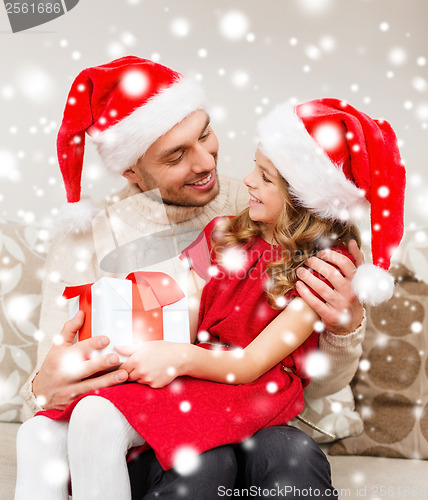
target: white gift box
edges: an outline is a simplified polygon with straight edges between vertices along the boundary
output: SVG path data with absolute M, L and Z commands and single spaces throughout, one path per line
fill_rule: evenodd
M 130 274 L 126 279 L 104 277 L 92 284 L 75 287 L 68 287 L 64 293 L 65 297 L 70 299 L 69 313 L 72 318 L 80 308 L 84 310 L 86 315 L 84 324 L 79 333 L 79 340 L 83 340 L 92 336 L 104 335 L 110 338 L 110 344 L 98 353 L 102 354 L 114 352 L 114 346 L 136 345 L 149 340 L 164 340 L 172 342 L 190 342 L 190 335 L 187 297 L 175 280 L 165 273 L 144 271 Z M 127 358 L 120 356 L 122 362 Z

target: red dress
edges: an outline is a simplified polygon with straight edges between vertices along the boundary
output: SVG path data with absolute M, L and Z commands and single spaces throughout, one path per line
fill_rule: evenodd
M 284 424 L 301 412 L 304 406 L 302 385 L 306 385 L 309 381 L 303 367 L 304 354 L 318 347 L 318 336 L 314 331 L 305 342 L 282 362 L 294 372 L 285 372 L 280 363 L 250 384 L 232 385 L 185 377 L 180 377 L 164 388 L 156 389 L 137 383 L 130 383 L 102 389 L 91 393 L 108 399 L 122 412 L 129 422 L 154 450 L 160 463 L 165 470 L 173 467 L 175 454 L 183 448 L 189 447 L 198 453 L 226 444 L 241 442 L 262 428 Z M 203 291 L 200 308 L 199 331 L 208 331 L 212 339 L 221 343 L 244 348 L 279 314 L 280 310 L 274 310 L 268 304 L 264 289 L 266 264 L 278 258 L 279 247 L 272 246 L 259 237 L 246 244 L 243 254 L 243 266 L 236 272 L 228 272 L 218 265 L 219 273 L 208 282 Z M 39 413 L 53 419 L 68 420 L 76 403 L 87 394 L 78 398 L 63 411 L 49 410 Z M 210 235 L 216 219 L 203 229 L 210 249 Z M 211 255 L 211 266 L 217 266 L 216 258 Z M 298 293 L 290 292 L 286 299 L 292 299 Z M 198 344 L 203 348 L 212 348 L 207 344 Z

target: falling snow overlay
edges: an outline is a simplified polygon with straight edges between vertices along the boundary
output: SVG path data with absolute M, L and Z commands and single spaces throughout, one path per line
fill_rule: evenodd
M 0 374 L 0 421 L 19 421 L 19 388 L 32 370 L 37 344 L 44 336 L 37 323 L 40 310 L 40 291 L 23 271 L 29 266 L 39 282 L 42 277 L 42 268 L 59 210 L 66 198 L 56 158 L 56 137 L 70 83 L 80 70 L 132 53 L 171 67 L 201 82 L 208 96 L 211 122 L 220 142 L 218 172 L 242 179 L 252 168 L 257 139 L 254 132 L 257 120 L 287 98 L 294 103 L 322 97 L 339 97 L 375 118 L 385 118 L 395 129 L 407 172 L 404 240 L 393 256 L 428 284 L 428 30 L 428 2 L 423 0 L 270 0 L 265 4 L 257 0 L 176 1 L 146 0 L 81 0 L 71 12 L 45 25 L 20 33 L 11 33 L 5 9 L 0 8 L 0 39 L 3 68 L 0 73 L 0 304 L 11 320 L 0 324 L 0 364 L 14 367 Z M 385 498 L 383 490 L 370 490 L 370 485 L 390 485 L 389 498 L 428 498 L 428 492 L 411 487 L 426 483 L 426 461 L 389 459 L 385 464 L 365 461 L 368 457 L 330 457 L 335 484 L 352 489 L 344 498 Z M 127 181 L 106 175 L 94 145 L 87 139 L 81 192 L 98 202 L 122 188 Z M 311 414 L 320 414 L 329 406 L 329 422 L 342 432 L 359 426 L 346 393 L 308 403 Z M 418 355 L 409 349 L 410 360 L 426 360 L 426 349 L 421 347 L 427 334 L 426 315 L 412 301 L 407 305 L 398 297 L 394 298 L 409 313 L 396 321 L 406 323 L 405 334 L 417 347 Z M 358 373 L 370 377 L 375 353 L 388 370 L 402 338 L 395 338 L 390 346 L 382 333 L 376 335 L 373 356 L 362 357 Z M 194 449 L 185 446 L 175 457 L 175 469 L 185 476 L 199 467 Z M 412 422 L 427 422 L 421 399 L 407 415 Z M 52 480 L 64 478 L 63 464 L 53 464 L 47 475 Z M 76 271 L 84 275 L 88 260 L 87 255 L 76 255 Z M 185 415 L 192 415 L 193 403 L 185 398 L 177 409 Z M 366 420 L 379 413 L 380 405 L 369 408 L 360 402 Z M 367 248 L 370 243 L 370 221 L 365 220 L 362 237 Z M 375 317 L 379 331 L 392 319 L 389 314 Z M 9 220 L 26 225 L 18 235 L 10 232 Z M 4 456 L 9 478 L 15 473 L 11 457 Z M 323 360 L 314 358 L 309 369 L 322 371 Z M 266 393 L 274 398 L 276 387 L 267 381 Z M 322 323 L 315 326 L 320 335 L 326 335 Z M 348 409 L 350 417 L 346 422 L 340 407 Z M 14 437 L 11 432 L 7 444 L 14 450 Z M 179 490 L 176 498 L 186 498 L 186 490 Z M 324 140 L 334 141 L 334 137 L 326 130 Z M 51 282 L 58 282 L 61 275 L 52 273 Z M 219 269 L 213 265 L 208 274 L 215 276 Z M 406 384 L 397 374 L 394 383 Z M 377 434 L 369 429 L 370 439 Z M 200 332 L 200 341 L 208 340 Z M 378 196 L 388 195 L 383 189 Z
M 274 366 L 258 378 L 248 383 L 239 383 L 238 374 L 232 371 L 226 374 L 225 379 L 213 381 L 182 376 L 170 384 L 159 388 L 153 388 L 143 384 L 135 383 L 96 390 L 96 394 L 110 400 L 123 414 L 132 426 L 154 450 L 160 463 L 165 470 L 174 467 L 181 470 L 183 462 L 192 463 L 194 456 L 212 448 L 241 441 L 262 428 L 285 424 L 303 410 L 303 388 L 309 384 L 310 376 L 305 357 L 318 347 L 318 333 L 314 332 L 278 364 Z M 203 230 L 211 259 L 206 261 L 205 266 L 215 265 L 221 269 L 219 277 L 214 276 L 205 286 L 200 305 L 200 321 L 198 327 L 203 331 L 209 331 L 212 338 L 219 345 L 213 356 L 226 346 L 238 347 L 237 358 L 242 357 L 242 350 L 282 311 L 269 307 L 265 291 L 266 265 L 277 258 L 280 250 L 274 251 L 269 243 L 258 237 L 247 245 L 244 260 L 239 254 L 227 257 L 227 267 L 223 267 L 222 260 L 218 261 L 211 251 L 211 236 L 218 230 L 219 217 L 210 222 Z M 76 400 L 63 411 L 48 410 L 40 414 L 56 420 L 69 420 L 75 406 Z M 301 305 L 291 300 L 297 293 L 292 290 L 286 294 L 291 303 L 287 306 L 301 311 Z M 198 345 L 200 349 L 211 349 L 210 343 Z M 283 336 L 285 346 L 290 342 L 289 337 Z
M 40 224 L 52 224 L 65 198 L 56 163 L 55 136 L 62 116 L 64 95 L 72 77 L 80 69 L 128 54 L 151 58 L 195 77 L 203 83 L 209 97 L 211 117 L 221 143 L 219 170 L 242 178 L 248 170 L 255 141 L 254 131 L 257 117 L 286 98 L 302 101 L 324 96 L 343 98 L 374 117 L 387 117 L 397 134 L 408 173 L 406 212 L 406 226 L 412 228 L 426 225 L 428 191 L 426 134 L 428 130 L 428 77 L 426 32 L 421 25 L 427 6 L 423 0 L 415 1 L 411 11 L 406 10 L 403 2 L 394 1 L 384 10 L 385 0 L 349 0 L 346 7 L 336 0 L 274 1 L 268 14 L 254 1 L 246 3 L 220 1 L 210 8 L 191 1 L 179 1 L 170 5 L 153 1 L 121 0 L 110 6 L 102 5 L 104 21 L 94 30 L 82 25 L 76 34 L 75 23 L 83 18 L 89 21 L 101 5 L 101 0 L 95 0 L 88 6 L 79 4 L 78 8 L 47 25 L 52 32 L 37 32 L 31 45 L 25 35 L 4 35 L 1 42 L 6 50 L 0 82 L 0 100 L 2 112 L 0 151 L 0 215 L 26 222 L 31 219 Z M 99 200 L 116 188 L 118 180 L 104 176 L 95 150 L 88 140 L 83 177 L 85 194 Z M 3 33 L 7 28 L 7 18 L 1 18 Z M 343 25 L 341 18 L 352 20 Z

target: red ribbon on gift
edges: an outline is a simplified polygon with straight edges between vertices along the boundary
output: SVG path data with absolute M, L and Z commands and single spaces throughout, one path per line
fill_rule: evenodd
M 137 334 L 140 341 L 157 340 L 163 339 L 163 326 L 162 307 L 177 302 L 185 297 L 183 291 L 173 278 L 162 272 L 154 272 L 140 271 L 131 273 L 124 279 L 132 280 L 132 312 L 133 334 Z M 92 298 L 91 290 L 93 283 L 76 286 L 66 287 L 63 294 L 63 298 L 70 299 L 79 296 L 79 310 L 85 311 L 85 320 L 78 336 L 79 341 L 91 338 L 92 334 L 91 316 Z
M 91 317 L 91 313 L 92 295 L 91 290 L 92 284 L 85 284 L 85 285 L 66 287 L 63 294 L 63 298 L 70 299 L 79 296 L 79 310 L 84 311 L 85 315 L 85 319 L 84 323 L 79 331 L 78 336 L 79 341 L 91 338 L 92 334 Z

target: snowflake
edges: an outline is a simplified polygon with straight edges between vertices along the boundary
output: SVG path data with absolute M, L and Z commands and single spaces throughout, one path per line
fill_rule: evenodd
M 424 92 L 427 90 L 428 86 L 427 82 L 424 78 L 417 76 L 412 79 L 412 84 L 415 89 L 419 92 Z
M 336 41 L 332 36 L 326 35 L 319 40 L 319 45 L 321 49 L 325 52 L 333 52 L 336 47 Z
M 209 114 L 212 120 L 216 122 L 224 122 L 227 117 L 227 112 L 225 107 L 221 106 L 215 106 L 211 108 L 210 107 L 210 112 Z
M 126 31 L 121 34 L 120 38 L 122 42 L 125 46 L 130 47 L 134 46 L 136 43 L 136 37 L 131 33 Z
M 18 87 L 25 96 L 34 103 L 41 103 L 48 102 L 55 93 L 53 80 L 50 75 L 40 67 L 31 64 L 26 66 L 18 73 Z
M 58 459 L 54 460 L 51 460 L 46 463 L 43 468 L 43 480 L 51 485 L 59 486 L 63 484 L 68 481 L 69 475 L 69 471 L 68 466 L 66 462 Z
M 305 13 L 310 14 L 321 14 L 326 12 L 330 8 L 332 4 L 332 0 L 299 0 L 299 2 L 296 2 L 297 6 L 301 8 Z
M 221 34 L 226 38 L 230 40 L 239 40 L 243 38 L 247 34 L 249 27 L 249 22 L 247 17 L 242 12 L 236 11 L 229 11 L 221 18 L 219 26 Z
M 222 254 L 222 258 L 221 262 L 223 267 L 229 271 L 237 271 L 241 270 L 244 266 L 246 262 L 246 257 L 244 252 L 237 248 L 232 247 L 225 250 Z
M 268 393 L 273 394 L 277 392 L 278 390 L 278 385 L 274 382 L 270 382 L 266 385 L 266 389 Z
M 325 330 L 325 326 L 323 322 L 321 321 L 316 321 L 314 325 L 314 331 L 318 332 L 319 333 L 323 332 Z
M 246 86 L 247 85 L 249 81 L 249 77 L 248 73 L 242 70 L 238 70 L 233 74 L 232 78 L 232 82 L 234 86 L 238 88 L 242 88 Z
M 326 355 L 318 351 L 314 351 L 316 352 L 311 353 L 306 357 L 305 364 L 305 370 L 311 377 L 315 378 L 319 378 L 327 374 L 329 370 L 330 366 L 328 358 Z
M 172 21 L 170 28 L 171 26 L 171 31 L 173 35 L 180 38 L 184 38 L 185 37 L 189 34 L 190 30 L 190 23 L 187 19 L 183 18 L 177 18 Z
M 204 342 L 208 341 L 210 336 L 208 332 L 206 331 L 199 331 L 197 335 L 199 343 L 200 342 Z
M 183 446 L 177 450 L 174 456 L 173 461 L 173 466 L 176 472 L 182 476 L 186 476 L 194 473 L 200 466 L 200 456 L 194 448 L 187 446 Z
M 77 352 L 73 351 L 67 350 L 64 354 L 61 361 L 61 369 L 63 373 L 70 376 L 79 378 L 80 374 L 81 374 L 83 358 L 81 354 Z M 98 352 L 94 351 L 93 356 L 100 354 Z
M 256 443 L 253 437 L 248 439 L 246 439 L 242 444 L 242 448 L 248 451 L 255 449 Z
M 8 180 L 12 182 L 19 182 L 21 179 L 21 175 L 17 167 L 14 155 L 10 151 L 6 150 L 0 150 L 0 179 Z
M 330 124 L 318 126 L 314 133 L 314 137 L 317 142 L 324 150 L 328 151 L 332 151 L 336 149 L 340 144 L 342 140 L 342 133 L 338 127 Z
M 191 409 L 191 403 L 188 401 L 182 401 L 179 407 L 182 412 L 185 413 L 189 412 Z
M 370 368 L 370 361 L 364 359 L 360 361 L 359 366 L 360 370 L 364 371 L 368 371 Z
M 423 326 L 421 322 L 417 321 L 413 322 L 412 322 L 410 329 L 411 328 L 412 333 L 421 333 L 423 329 Z
M 305 49 L 305 53 L 307 57 L 313 60 L 317 60 L 321 59 L 322 55 L 321 51 L 317 46 L 313 44 L 309 44 Z
M 341 403 L 336 401 L 337 402 L 332 402 L 330 406 L 332 412 L 336 414 L 340 414 L 342 412 L 343 406 Z
M 128 72 L 125 76 L 121 82 L 121 86 L 124 92 L 131 97 L 135 97 L 144 94 L 147 89 L 149 83 L 147 78 L 143 72 L 134 70 Z
M 406 62 L 407 58 L 407 54 L 405 50 L 401 47 L 395 47 L 390 50 L 388 56 L 389 60 L 392 64 L 396 66 L 400 66 L 404 64 Z
M 284 331 L 281 337 L 284 343 L 288 345 L 294 345 L 296 341 L 296 336 L 293 332 L 289 331 Z
M 365 480 L 366 479 L 364 474 L 360 472 L 357 472 L 352 475 L 352 481 L 357 484 L 360 484 L 364 482 Z

